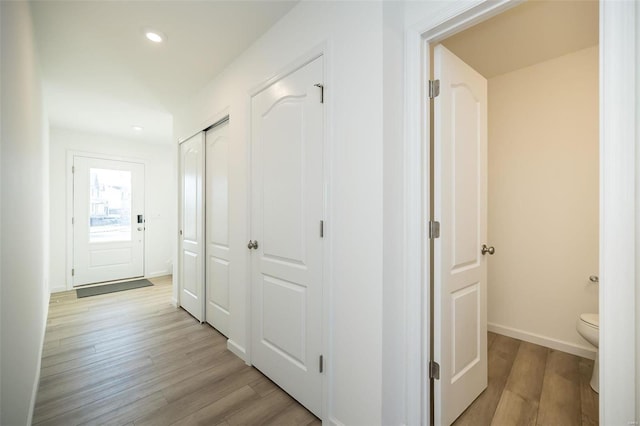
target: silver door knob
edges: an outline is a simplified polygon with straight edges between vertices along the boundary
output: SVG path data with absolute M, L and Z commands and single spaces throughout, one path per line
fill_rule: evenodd
M 250 249 L 257 249 L 258 247 L 258 243 L 255 239 L 254 241 L 250 240 L 247 246 Z
M 489 255 L 493 255 L 495 253 L 495 249 L 493 246 L 489 247 L 485 244 L 482 245 L 481 253 L 485 256 L 488 252 Z
M 138 227 L 137 230 L 139 231 L 143 231 L 144 229 L 144 227 Z

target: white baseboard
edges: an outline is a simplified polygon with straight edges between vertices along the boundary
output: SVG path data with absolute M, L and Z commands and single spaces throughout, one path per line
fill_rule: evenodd
M 69 291 L 66 286 L 56 286 L 58 287 L 54 287 L 50 288 L 50 293 L 57 293 L 62 292 Z
M 596 353 L 596 349 L 567 342 L 532 333 L 517 329 L 492 323 L 488 323 L 488 331 L 525 341 L 578 356 L 589 359 L 595 359 Z
M 251 365 L 248 359 L 247 355 L 246 350 L 231 339 L 227 339 L 227 349 L 243 360 L 247 365 Z
M 330 417 L 328 420 L 329 425 L 336 426 L 345 426 L 344 424 L 333 417 Z
M 162 271 L 157 271 L 146 274 L 145 278 L 154 278 L 158 277 L 171 275 L 171 271 L 169 270 L 160 270 Z
M 171 298 L 171 303 L 174 307 L 178 308 L 179 307 L 178 300 L 174 297 Z
M 38 357 L 36 375 L 32 390 L 30 405 L 27 422 L 28 425 L 32 425 L 38 389 L 41 375 L 42 359 L 45 338 L 48 319 L 48 315 L 50 299 L 50 292 L 47 296 L 45 293 L 46 302 L 44 305 L 44 322 L 42 331 L 42 335 L 40 341 L 39 352 Z

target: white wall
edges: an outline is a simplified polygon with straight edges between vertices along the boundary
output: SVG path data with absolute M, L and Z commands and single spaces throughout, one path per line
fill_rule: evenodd
M 172 262 L 176 231 L 176 202 L 177 198 L 176 169 L 176 151 L 174 145 L 144 143 L 105 135 L 93 134 L 69 129 L 51 128 L 50 176 L 50 191 L 53 207 L 50 213 L 51 228 L 50 251 L 51 255 L 50 274 L 51 291 L 65 291 L 71 287 L 67 280 L 67 229 L 68 171 L 67 152 L 90 153 L 115 158 L 145 160 L 145 196 L 146 200 L 145 247 L 145 276 L 158 276 L 172 273 Z
M 301 2 L 201 92 L 195 96 L 174 116 L 176 138 L 185 138 L 210 123 L 211 117 L 228 107 L 230 114 L 229 134 L 230 146 L 229 204 L 231 264 L 230 277 L 230 310 L 235 313 L 230 326 L 230 341 L 241 350 L 248 348 L 248 326 L 247 295 L 249 282 L 247 241 L 250 237 L 248 227 L 248 195 L 249 91 L 322 43 L 327 45 L 326 61 L 328 72 L 325 79 L 325 103 L 327 114 L 327 146 L 331 154 L 331 181 L 328 189 L 330 202 L 327 220 L 327 240 L 331 250 L 331 275 L 325 278 L 331 301 L 331 322 L 327 352 L 330 398 L 326 420 L 352 425 L 381 423 L 382 327 L 382 106 L 382 4 L 375 2 Z
M 0 388 L 1 402 L 0 425 L 30 425 L 39 376 L 40 363 L 48 303 L 47 245 L 48 223 L 47 209 L 49 199 L 48 187 L 44 183 L 47 177 L 48 163 L 47 119 L 43 106 L 38 63 L 34 43 L 32 22 L 28 2 L 1 2 L 1 54 L 2 72 L 0 85 L 2 86 L 1 171 L 2 210 L 1 215 L 2 243 L 1 272 L 1 343 Z
M 573 53 L 489 79 L 489 244 L 496 246 L 496 253 L 489 261 L 488 286 L 488 319 L 491 329 L 500 332 L 515 332 L 515 336 L 529 341 L 532 337 L 543 338 L 538 343 L 551 345 L 562 344 L 558 348 L 584 355 L 593 348 L 577 334 L 575 326 L 578 315 L 585 312 L 598 312 L 598 287 L 587 279 L 591 275 L 598 275 L 599 215 L 598 46 Z
M 403 178 L 404 146 L 401 142 L 404 136 L 404 14 L 404 5 L 399 2 L 383 2 L 383 9 L 383 120 L 383 172 L 384 176 L 383 197 L 383 258 L 382 369 L 382 425 L 394 425 L 406 423 L 406 382 L 405 378 L 406 362 L 405 340 L 407 336 L 405 305 L 406 294 L 403 287 L 405 282 L 404 267 L 404 220 L 401 207 L 404 203 L 404 182 Z
M 640 144 L 640 71 L 640 36 L 640 8 L 636 3 L 635 10 L 636 41 L 635 39 L 636 55 L 635 59 L 636 67 L 635 77 L 636 91 L 635 95 L 636 103 L 636 133 L 635 137 L 636 155 L 635 168 L 636 172 L 635 199 L 636 200 L 635 213 L 636 232 L 635 239 L 635 285 L 636 297 L 635 301 L 636 347 L 635 357 L 636 363 L 636 374 L 635 378 L 636 392 L 635 398 L 636 420 L 640 422 L 640 176 L 638 172 L 640 169 L 640 149 L 636 149 Z

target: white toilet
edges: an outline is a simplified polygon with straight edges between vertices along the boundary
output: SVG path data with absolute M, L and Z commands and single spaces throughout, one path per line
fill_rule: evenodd
M 578 319 L 576 328 L 579 334 L 586 340 L 598 349 L 599 347 L 599 314 L 587 313 L 582 313 Z M 596 351 L 596 359 L 595 357 L 593 372 L 590 384 L 591 388 L 596 392 L 599 392 L 599 351 Z

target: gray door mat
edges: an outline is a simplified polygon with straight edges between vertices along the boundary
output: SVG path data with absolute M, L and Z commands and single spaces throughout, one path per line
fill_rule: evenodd
M 137 280 L 103 285 L 91 287 L 83 288 L 76 289 L 77 297 L 82 298 L 97 295 L 110 293 L 122 291 L 149 286 L 154 286 L 151 282 L 146 279 L 141 279 Z

